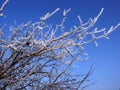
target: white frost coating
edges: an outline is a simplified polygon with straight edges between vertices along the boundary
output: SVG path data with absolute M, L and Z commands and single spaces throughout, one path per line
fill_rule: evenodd
M 107 33 L 108 34 L 109 34 L 115 30 L 120 26 L 120 23 L 118 23 L 115 27 L 111 26 L 111 27 Z
M 4 34 L 1 28 L 0 29 L 0 36 L 2 36 Z
M 6 0 L 2 5 L 0 9 L 0 16 L 3 16 L 3 13 L 2 12 L 9 1 L 10 0 Z
M 98 45 L 97 41 L 94 41 L 95 45 L 98 46 Z
M 96 28 L 98 27 L 93 27 L 103 11 L 103 9 L 101 9 L 100 13 L 94 19 L 90 18 L 87 22 L 83 23 L 79 15 L 78 18 L 81 23 L 75 25 L 71 24 L 72 27 L 68 26 L 71 28 L 67 28 L 64 26 L 68 23 L 64 23 L 67 17 L 66 15 L 70 10 L 71 9 L 65 10 L 64 10 L 62 14 L 63 14 L 62 20 L 60 24 L 56 24 L 52 26 L 48 23 L 44 21 L 53 15 L 58 11 L 59 11 L 59 8 L 52 12 L 53 13 L 48 13 L 44 16 L 40 18 L 40 21 L 34 23 L 30 22 L 21 25 L 10 27 L 11 29 L 10 38 L 4 37 L 6 38 L 0 38 L 0 44 L 1 42 L 0 49 L 1 47 L 3 51 L 2 55 L 0 52 L 0 58 L 3 57 L 0 62 L 0 65 L 5 68 L 0 70 L 0 71 L 3 70 L 3 75 L 10 75 L 9 79 L 5 76 L 5 80 L 4 78 L 2 79 L 7 81 L 4 82 L 9 85 L 8 80 L 16 80 L 14 84 L 10 82 L 10 87 L 13 86 L 12 90 L 15 90 L 22 85 L 21 83 L 26 86 L 26 80 L 31 83 L 31 79 L 37 81 L 42 80 L 39 82 L 43 82 L 43 83 L 38 84 L 40 85 L 39 90 L 43 90 L 42 85 L 44 86 L 51 85 L 51 80 L 53 80 L 53 78 L 56 78 L 57 81 L 61 81 L 61 76 L 67 75 L 69 74 L 71 79 L 71 74 L 67 72 L 67 73 L 63 71 L 72 67 L 76 64 L 77 66 L 76 62 L 79 63 L 82 61 L 86 61 L 88 58 L 88 54 L 84 53 L 85 46 L 83 45 L 89 45 L 89 43 L 94 42 L 96 46 L 98 46 L 98 42 L 97 44 L 98 39 L 104 38 L 108 38 L 108 35 L 120 26 L 120 22 L 117 26 L 113 26 L 107 31 L 105 28 L 101 29 Z M 67 87 L 72 85 L 73 83 L 70 85 L 69 81 L 67 86 L 64 82 L 64 81 L 57 84 L 59 84 L 66 85 Z M 77 81 L 74 83 L 78 83 L 79 85 L 78 86 L 75 84 L 75 90 L 80 85 Z M 59 77 L 50 77 L 54 74 Z M 10 72 L 14 74 L 12 78 L 11 79 L 11 75 Z M 57 83 L 52 81 L 53 85 L 53 86 Z M 47 74 L 44 79 L 43 75 L 43 74 Z M 35 88 L 34 83 L 32 89 L 34 90 L 34 86 Z M 13 64 L 9 64 L 12 63 L 16 65 L 10 66 Z M 48 83 L 44 83 L 44 81 L 45 80 Z M 12 53 L 8 55 L 9 51 L 10 52 Z M 32 73 L 34 75 L 29 75 Z M 1 82 L 0 86 L 2 86 Z M 71 82 L 72 78 L 70 81 Z M 50 80 L 50 85 L 49 83 Z
M 113 31 L 113 27 L 112 25 L 107 33 L 108 34 L 109 34 Z
M 83 22 L 82 21 L 81 17 L 79 15 L 78 17 L 80 24 L 81 26 Z
M 66 65 L 70 65 L 71 63 L 71 61 L 64 61 L 64 62 Z
M 33 39 L 33 43 L 38 44 L 40 44 L 40 41 L 34 40 Z
M 3 13 L 0 13 L 0 16 L 3 16 Z
M 44 21 L 53 15 L 61 9 L 59 8 L 56 9 L 56 10 L 51 13 L 48 13 L 44 16 L 39 18 L 43 21 Z
M 69 11 L 70 13 L 71 8 L 70 8 L 67 10 L 64 9 L 63 14 L 63 16 L 66 16 Z
M 39 26 L 37 26 L 38 29 L 43 30 L 43 27 Z
M 9 44 L 7 47 L 14 49 L 15 51 L 19 51 L 18 50 L 13 44 Z
M 33 40 L 33 42 L 35 45 L 44 46 L 45 47 L 46 46 L 45 41 L 43 41 Z
M 106 30 L 106 28 L 100 29 L 102 30 L 97 30 L 97 28 L 96 28 L 94 33 L 98 33 L 102 32 Z
M 97 22 L 98 18 L 100 17 L 103 12 L 104 8 L 102 8 L 98 15 L 96 15 L 98 16 L 94 18 L 94 23 Z
M 77 26 L 74 26 L 75 29 L 77 29 Z

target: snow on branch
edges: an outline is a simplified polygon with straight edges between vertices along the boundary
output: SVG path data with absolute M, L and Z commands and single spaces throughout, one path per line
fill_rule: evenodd
M 71 8 L 70 8 L 67 10 L 64 9 L 63 14 L 63 16 L 66 16 L 69 11 L 70 13 Z
M 105 28 L 101 29 L 96 28 L 98 27 L 93 27 L 102 13 L 104 9 L 102 8 L 98 15 L 93 19 L 91 18 L 85 23 L 84 24 L 82 20 L 79 15 L 78 18 L 79 22 L 80 20 L 80 24 L 79 26 L 75 25 L 74 26 L 73 28 L 70 28 L 70 30 L 65 31 L 65 27 L 64 22 L 66 21 L 67 13 L 72 9 L 64 10 L 63 12 L 63 16 L 64 16 L 62 21 L 59 26 L 57 24 L 55 29 L 53 28 L 44 21 L 49 18 L 61 9 L 57 8 L 57 9 L 52 12 L 53 13 L 48 13 L 44 16 L 40 18 L 42 20 L 39 22 L 32 23 L 30 22 L 24 25 L 23 24 L 18 26 L 19 27 L 12 27 L 11 30 L 13 33 L 11 35 L 12 41 L 10 41 L 14 43 L 14 45 L 8 44 L 10 46 L 14 46 L 13 50 L 14 49 L 17 50 L 17 48 L 21 48 L 20 47 L 24 49 L 25 44 L 28 43 L 30 43 L 29 44 L 27 48 L 31 47 L 29 48 L 31 49 L 25 49 L 27 53 L 28 52 L 30 51 L 28 50 L 32 50 L 33 53 L 35 51 L 33 51 L 34 49 L 32 48 L 41 48 L 43 45 L 43 47 L 48 49 L 49 50 L 55 50 L 60 48 L 64 48 L 64 49 L 69 47 L 74 49 L 77 47 L 75 46 L 84 47 L 83 45 L 87 44 L 91 42 L 94 42 L 97 47 L 98 45 L 97 40 L 103 38 L 108 38 L 108 34 L 109 34 L 115 30 L 120 26 L 120 24 L 119 24 L 114 27 L 113 25 L 107 32 Z M 62 33 L 57 36 L 56 35 L 56 34 L 60 28 L 62 32 Z M 68 42 L 69 40 L 73 42 L 71 44 L 65 43 Z M 95 28 L 91 31 L 88 31 L 91 29 L 89 28 Z M 92 37 L 88 39 L 87 38 L 87 37 Z M 24 30 L 25 29 L 27 29 L 28 27 L 28 30 Z M 23 28 L 24 31 L 22 31 Z M 73 50 L 72 53 L 74 53 Z M 19 44 L 22 43 L 24 44 Z M 19 46 L 22 45 L 24 46 Z M 69 50 L 68 48 L 68 50 L 67 53 Z M 16 49 L 15 47 L 16 45 Z M 49 31 L 46 31 L 47 30 Z M 18 36 L 19 35 L 21 36 Z M 17 45 L 18 44 L 20 45 Z
M 109 34 L 115 30 L 120 26 L 120 23 L 118 24 L 114 27 L 115 26 L 111 26 L 111 27 L 107 32 L 107 34 Z
M 98 15 L 96 15 L 98 16 L 94 18 L 94 22 L 97 22 L 98 18 L 100 17 L 103 12 L 104 8 L 102 8 Z
M 61 9 L 59 8 L 56 9 L 56 10 L 51 13 L 48 13 L 44 16 L 39 18 L 43 21 L 44 21 L 53 15 Z
M 102 13 L 104 9 L 102 8 L 100 12 L 98 14 L 94 19 L 91 18 L 85 23 L 84 24 L 82 20 L 79 15 L 78 18 L 79 22 L 80 20 L 80 25 L 74 25 L 74 27 L 69 30 L 65 31 L 65 27 L 64 23 L 66 20 L 67 14 L 71 9 L 64 10 L 63 13 L 63 18 L 61 23 L 54 28 L 50 25 L 49 25 L 44 21 L 49 18 L 61 9 L 57 8 L 57 9 L 52 12 L 53 13 L 48 13 L 40 18 L 41 21 L 33 23 L 31 22 L 29 22 L 26 24 L 19 25 L 18 27 L 11 27 L 12 34 L 10 36 L 8 40 L 11 40 L 5 42 L 11 42 L 7 44 L 4 45 L 8 45 L 11 49 L 11 47 L 15 50 L 20 50 L 20 49 L 25 52 L 30 53 L 34 53 L 38 52 L 39 55 L 39 50 L 43 49 L 44 48 L 46 50 L 42 50 L 46 52 L 53 50 L 54 51 L 61 49 L 62 47 L 65 52 L 69 52 L 68 55 L 72 56 L 77 55 L 77 54 L 81 52 L 81 49 L 85 46 L 83 45 L 87 44 L 91 42 L 94 42 L 97 47 L 98 45 L 97 40 L 103 38 L 107 38 L 108 40 L 108 35 L 115 30 L 120 26 L 120 24 L 119 24 L 114 27 L 113 25 L 107 32 L 105 28 L 101 29 L 99 29 L 96 27 L 94 27 L 94 23 L 95 24 Z M 72 51 L 70 50 L 75 49 L 80 50 L 80 52 L 78 50 L 78 53 L 74 52 L 74 50 Z M 61 33 L 58 33 L 60 34 L 56 36 L 56 33 L 60 32 L 59 29 L 61 29 Z M 92 31 L 89 29 L 94 28 Z M 91 37 L 92 38 L 87 38 L 87 37 Z M 8 47 L 7 46 L 3 46 L 6 47 Z
M 5 0 L 5 1 L 2 5 L 0 9 L 0 16 L 3 16 L 3 13 L 2 12 L 6 6 L 9 1 L 10 0 Z
M 71 26 L 74 26 L 66 30 L 66 26 L 65 22 L 67 22 L 67 17 L 68 13 L 71 9 L 64 10 L 62 15 L 64 16 L 60 19 L 62 19 L 60 23 L 61 24 L 52 25 L 46 22 L 46 20 L 52 16 L 60 10 L 58 7 L 57 9 L 50 13 L 45 14 L 44 16 L 40 17 L 40 21 L 34 22 L 30 22 L 16 26 L 11 26 L 10 29 L 11 31 L 9 37 L 7 36 L 4 38 L 0 38 L 0 49 L 2 48 L 3 50 L 1 54 L 0 52 L 0 67 L 4 67 L 4 69 L 0 69 L 0 77 L 5 82 L 0 81 L 0 85 L 4 87 L 4 82 L 11 86 L 13 83 L 12 90 L 18 89 L 21 90 L 23 89 L 21 88 L 28 85 L 30 89 L 31 87 L 31 81 L 40 81 L 39 88 L 40 90 L 44 90 L 49 87 L 50 89 L 50 85 L 55 85 L 64 87 L 66 88 L 61 90 L 66 90 L 69 85 L 71 86 L 71 90 L 74 88 L 76 89 L 79 85 L 83 84 L 83 83 L 89 75 L 89 73 L 86 75 L 82 82 L 75 79 L 74 78 L 74 83 L 73 85 L 73 80 L 70 79 L 72 75 L 65 72 L 77 62 L 78 63 L 82 61 L 86 61 L 88 58 L 88 54 L 84 53 L 85 46 L 83 45 L 89 45 L 89 43 L 94 42 L 96 46 L 100 45 L 97 43 L 98 39 L 106 38 L 109 39 L 109 34 L 116 30 L 116 29 L 120 27 L 120 23 L 119 23 L 115 26 L 111 26 L 109 30 L 105 28 L 99 29 L 99 28 L 94 26 L 94 25 L 97 21 L 101 15 L 104 9 L 102 8 L 101 10 L 96 17 L 92 19 L 92 18 L 88 19 L 88 21 L 84 23 L 83 22 L 80 16 L 78 16 L 78 19 L 80 23 L 79 25 L 74 25 L 71 22 Z M 8 1 L 9 0 L 6 0 L 6 1 L 0 10 L 4 10 L 3 9 Z M 0 31 L 0 35 L 4 34 L 4 36 L 6 32 L 1 32 L 1 29 Z M 13 75 L 10 73 L 14 73 L 15 75 L 11 76 Z M 33 86 L 35 86 L 36 85 L 34 82 Z M 66 76 L 67 78 L 63 77 L 61 76 Z M 15 79 L 15 82 L 11 81 Z M 8 77 L 9 78 L 4 78 L 4 77 Z M 7 76 L 11 75 L 10 77 Z M 70 78 L 68 78 L 69 75 Z M 9 51 L 9 56 L 8 54 Z M 37 67 L 36 65 L 37 62 Z

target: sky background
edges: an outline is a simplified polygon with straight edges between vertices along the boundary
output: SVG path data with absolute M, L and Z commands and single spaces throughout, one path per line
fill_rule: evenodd
M 57 8 L 61 8 L 61 11 L 55 15 L 50 19 L 49 18 L 49 23 L 54 24 L 59 24 L 59 21 L 63 18 L 60 18 L 61 13 L 62 15 L 62 10 L 66 9 L 71 8 L 71 12 L 69 14 L 67 19 L 70 21 L 66 22 L 66 23 L 68 27 L 72 27 L 74 23 L 75 24 L 78 24 L 77 17 L 79 14 L 84 22 L 90 18 L 90 17 L 94 18 L 99 12 L 102 9 L 100 8 L 104 8 L 104 11 L 102 15 L 99 19 L 95 26 L 96 26 L 101 29 L 102 28 L 106 27 L 107 29 L 110 28 L 111 25 L 115 25 L 120 22 L 120 0 L 10 0 L 9 4 L 8 4 L 3 13 L 5 14 L 6 18 L 1 18 L 0 22 L 0 26 L 6 23 L 7 26 L 12 25 L 14 24 L 14 20 L 16 20 L 17 24 L 25 23 L 29 21 L 34 21 L 32 22 L 38 21 L 40 16 L 44 15 L 46 13 L 54 10 Z M 120 28 L 119 28 L 111 34 L 110 35 L 110 40 L 104 39 L 98 41 L 99 45 L 97 48 L 93 43 L 92 43 L 86 46 L 86 47 L 85 51 L 89 54 L 89 58 L 87 62 L 83 62 L 76 68 L 79 68 L 81 70 L 89 70 L 89 67 L 92 65 L 94 68 L 93 74 L 90 76 L 91 81 L 96 82 L 94 85 L 90 86 L 84 90 L 119 90 L 120 86 Z M 0 0 L 0 5 L 2 4 L 4 0 Z

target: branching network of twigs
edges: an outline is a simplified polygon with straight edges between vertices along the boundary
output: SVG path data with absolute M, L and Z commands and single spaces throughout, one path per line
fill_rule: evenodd
M 41 17 L 39 21 L 32 23 L 34 22 L 29 22 L 25 24 L 18 25 L 10 27 L 10 33 L 8 39 L 5 35 L 5 31 L 1 28 L 0 29 L 0 90 L 83 90 L 83 89 L 88 86 L 83 84 L 90 80 L 88 80 L 88 78 L 91 73 L 91 69 L 84 75 L 80 74 L 78 75 L 74 75 L 71 70 L 70 72 L 71 67 L 74 67 L 74 63 L 77 62 L 86 61 L 87 57 L 87 54 L 83 52 L 84 46 L 85 45 L 91 43 L 89 42 L 94 42 L 97 47 L 98 45 L 97 40 L 102 38 L 106 38 L 109 39 L 108 35 L 115 30 L 120 26 L 120 23 L 115 26 L 111 26 L 109 30 L 104 29 L 99 29 L 96 27 L 94 27 L 94 25 L 103 12 L 103 7 L 101 10 L 98 15 L 94 18 L 90 18 L 86 23 L 83 23 L 82 19 L 78 15 L 78 19 L 80 23 L 78 26 L 74 24 L 74 27 L 69 30 L 66 31 L 65 24 L 65 23 L 67 16 L 71 9 L 64 10 L 63 13 L 63 17 L 60 24 L 59 25 L 55 25 L 55 29 L 45 21 L 55 14 L 61 9 L 58 8 L 52 12 L 48 13 Z M 0 9 L 0 16 L 3 16 L 3 11 L 8 2 L 8 0 L 6 0 Z M 60 33 L 57 36 L 56 33 Z M 86 38 L 89 36 L 91 38 Z M 93 28 L 93 30 L 89 29 Z

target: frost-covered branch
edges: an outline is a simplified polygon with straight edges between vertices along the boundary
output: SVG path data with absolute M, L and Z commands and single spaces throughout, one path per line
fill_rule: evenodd
M 3 13 L 2 12 L 6 6 L 9 1 L 10 0 L 5 0 L 5 1 L 2 5 L 0 9 L 0 16 L 3 16 Z
M 44 21 L 45 20 L 52 16 L 53 15 L 61 9 L 57 8 L 56 10 L 51 13 L 48 13 L 44 16 L 40 18 L 40 19 Z
M 0 44 L 1 42 L 0 48 L 2 51 L 0 54 L 0 89 L 9 89 L 11 88 L 13 90 L 18 89 L 20 90 L 29 88 L 30 89 L 38 90 L 37 87 L 41 90 L 46 90 L 53 89 L 58 90 L 60 89 L 65 90 L 67 89 L 72 90 L 76 90 L 80 89 L 84 86 L 84 82 L 86 82 L 91 72 L 91 70 L 86 74 L 82 76 L 80 75 L 79 77 L 75 77 L 71 71 L 70 73 L 70 68 L 73 68 L 76 62 L 79 63 L 82 61 L 86 61 L 88 57 L 88 54 L 84 53 L 84 45 L 88 45 L 89 43 L 93 42 L 98 46 L 97 40 L 100 39 L 105 38 L 109 39 L 108 35 L 118 28 L 120 27 L 120 24 L 115 25 L 117 26 L 113 26 L 108 30 L 105 29 L 107 28 L 99 29 L 96 27 L 94 27 L 94 25 L 97 21 L 101 15 L 103 11 L 103 7 L 100 12 L 95 18 L 91 18 L 85 23 L 83 23 L 82 19 L 78 15 L 78 19 L 80 23 L 79 25 L 75 25 L 68 30 L 66 30 L 65 26 L 65 22 L 67 22 L 67 16 L 71 9 L 64 10 L 63 13 L 63 17 L 60 23 L 60 24 L 53 26 L 47 23 L 46 20 L 52 16 L 61 9 L 57 8 L 57 9 L 52 12 L 53 13 L 48 13 L 40 18 L 40 21 L 36 22 L 30 22 L 16 26 L 11 26 L 10 29 L 10 34 L 8 39 L 5 35 L 4 37 L 6 38 L 0 38 Z M 5 33 L 1 32 L 0 32 L 1 35 Z

